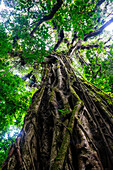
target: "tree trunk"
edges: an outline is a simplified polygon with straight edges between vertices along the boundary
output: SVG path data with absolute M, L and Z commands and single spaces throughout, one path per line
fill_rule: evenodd
M 32 99 L 32 102 L 29 108 L 28 113 L 25 117 L 24 124 L 23 128 L 16 141 L 11 147 L 7 158 L 2 167 L 2 170 L 71 170 L 104 170 L 102 169 L 109 170 L 113 169 L 113 113 L 111 110 L 113 109 L 112 100 L 110 97 L 100 91 L 99 89 L 82 78 L 76 76 L 73 69 L 71 65 L 70 59 L 62 54 L 54 54 L 47 58 L 47 61 L 43 64 L 45 68 L 43 72 L 42 85 L 40 89 L 35 93 Z

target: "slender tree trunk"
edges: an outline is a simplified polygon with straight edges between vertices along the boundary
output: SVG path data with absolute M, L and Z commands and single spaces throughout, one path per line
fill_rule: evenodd
M 55 54 L 50 56 L 44 64 L 45 68 L 43 74 L 42 85 L 40 89 L 33 95 L 32 101 L 27 114 L 24 121 L 24 125 L 21 132 L 18 137 L 15 143 L 11 146 L 8 157 L 2 166 L 2 170 L 47 170 L 104 170 L 102 169 L 109 170 L 113 169 L 113 115 L 112 108 L 113 110 L 112 100 L 107 95 L 102 93 L 98 88 L 92 85 L 87 81 L 76 76 L 73 69 L 71 65 L 70 59 L 62 54 Z

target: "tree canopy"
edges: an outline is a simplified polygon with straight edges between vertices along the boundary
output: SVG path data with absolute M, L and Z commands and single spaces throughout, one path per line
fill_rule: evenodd
M 1 137 L 0 142 L 0 153 L 2 162 L 7 153 L 7 149 L 14 139 L 10 135 L 10 129 L 15 127 L 20 128 L 22 127 L 24 117 L 27 112 L 33 93 L 39 88 L 41 79 L 41 74 L 43 71 L 42 66 L 45 61 L 50 59 L 48 57 L 50 54 L 61 53 L 71 57 L 74 69 L 78 76 L 86 78 L 90 82 L 97 86 L 102 90 L 112 96 L 113 90 L 113 31 L 107 31 L 107 27 L 113 23 L 113 0 L 42 0 L 5 0 L 1 1 L 0 16 L 0 133 Z M 23 81 L 28 79 L 29 82 Z

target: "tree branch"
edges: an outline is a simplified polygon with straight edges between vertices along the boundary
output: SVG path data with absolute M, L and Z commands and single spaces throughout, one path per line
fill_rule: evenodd
M 68 39 L 65 38 L 64 41 L 64 43 L 66 43 L 68 48 L 69 48 L 70 42 L 69 43 Z
M 62 29 L 60 32 L 60 39 L 58 39 L 57 44 L 55 46 L 53 50 L 55 51 L 59 46 L 63 40 L 64 36 L 64 33 Z
M 98 74 L 101 70 L 101 65 L 97 63 L 95 64 L 99 66 L 99 69 L 93 77 L 93 80 L 95 80 Z M 93 73 L 94 73 L 94 72 L 93 71 Z
M 79 60 L 79 62 L 80 62 L 82 67 L 83 67 L 83 63 L 84 64 L 90 67 L 90 66 L 84 59 L 81 55 L 79 49 L 77 54 L 76 52 L 76 56 Z
M 63 0 L 57 0 L 56 6 L 55 4 L 52 9 L 50 14 L 49 15 L 45 15 L 41 20 L 40 18 L 34 29 L 31 31 L 30 36 L 32 36 L 36 30 L 37 28 L 42 22 L 47 21 L 51 19 L 52 19 L 55 14 L 59 9 L 63 3 Z
M 76 34 L 77 33 L 75 33 L 71 43 L 73 46 L 74 41 L 78 38 Z
M 97 44 L 92 44 L 94 45 L 90 45 L 84 46 L 85 45 L 78 46 L 78 49 L 87 49 L 98 48 L 100 46 Z
M 95 48 L 99 48 L 99 44 L 93 44 L 91 45 L 85 45 L 87 46 L 82 45 L 77 47 L 77 49 L 89 49 L 87 50 Z M 112 37 L 111 37 L 105 42 L 103 43 L 106 44 L 110 41 Z M 103 48 L 107 47 L 109 46 L 105 46 Z
M 89 38 L 93 36 L 96 36 L 100 34 L 100 32 L 101 34 L 103 30 L 109 25 L 113 22 L 113 18 L 112 18 L 108 21 L 102 26 L 97 30 L 93 32 L 88 33 L 85 37 L 84 40 L 85 41 Z

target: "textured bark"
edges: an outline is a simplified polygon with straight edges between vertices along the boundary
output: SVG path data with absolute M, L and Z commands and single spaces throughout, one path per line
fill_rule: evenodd
M 82 78 L 76 76 L 73 69 L 71 65 L 70 59 L 62 54 L 53 54 L 48 58 L 47 62 L 43 63 L 44 67 L 42 82 L 42 86 L 34 95 L 30 106 L 27 114 L 24 121 L 24 125 L 21 132 L 18 137 L 15 143 L 11 146 L 7 160 L 3 163 L 2 170 L 13 170 L 17 169 L 22 170 L 87 170 L 93 169 L 91 170 L 109 170 L 113 169 L 113 115 L 112 108 L 113 110 L 112 100 L 107 95 L 102 93 L 98 88 L 92 85 L 88 82 Z

